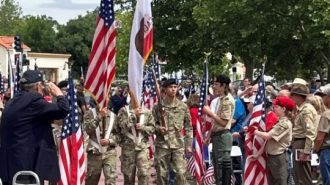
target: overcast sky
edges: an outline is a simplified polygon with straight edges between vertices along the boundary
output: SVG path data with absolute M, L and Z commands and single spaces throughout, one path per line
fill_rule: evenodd
M 78 17 L 78 15 L 85 15 L 87 11 L 91 11 L 95 9 L 99 4 L 101 0 L 16 0 L 19 4 L 21 8 L 22 6 L 23 15 L 46 15 L 51 17 L 55 20 L 57 20 L 60 24 L 64 24 L 70 20 L 70 19 L 74 19 Z

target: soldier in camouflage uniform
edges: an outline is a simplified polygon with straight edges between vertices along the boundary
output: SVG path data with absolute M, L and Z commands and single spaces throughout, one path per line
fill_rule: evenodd
M 154 133 L 155 127 L 154 119 L 150 111 L 146 109 L 144 111 L 140 108 L 134 109 L 130 106 L 126 106 L 121 108 L 118 114 L 117 121 L 118 119 L 118 125 L 120 128 L 120 135 L 121 141 L 120 145 L 122 150 L 120 160 L 121 158 L 121 170 L 124 176 L 124 185 L 131 185 L 135 184 L 135 173 L 137 169 L 138 185 L 148 185 L 149 170 L 151 166 L 150 161 L 148 158 L 148 148 L 150 145 L 149 140 L 149 136 Z M 138 121 L 143 121 L 143 123 L 138 123 Z M 137 115 L 139 116 L 139 120 L 137 119 Z M 135 133 L 138 132 L 138 134 Z
M 84 117 L 84 122 L 86 131 L 90 137 L 89 143 L 87 151 L 87 170 L 86 185 L 97 185 L 99 181 L 101 174 L 102 168 L 104 173 L 106 185 L 116 185 L 116 156 L 115 147 L 118 140 L 117 136 L 118 130 L 116 120 L 113 121 L 113 125 L 111 133 L 109 138 L 102 139 L 101 136 L 103 131 L 102 128 L 102 118 L 106 118 L 106 127 L 105 134 L 109 128 L 109 124 L 111 119 L 115 119 L 115 115 L 111 112 L 105 108 L 100 111 L 96 117 L 93 115 L 96 114 L 92 112 L 92 110 L 87 111 Z
M 214 91 L 218 91 L 220 93 L 220 97 L 218 101 L 220 101 L 219 105 L 216 110 L 214 114 L 209 107 L 205 105 L 204 109 L 205 113 L 209 115 L 213 120 L 211 133 L 212 151 L 212 160 L 214 168 L 215 178 L 217 185 L 226 185 L 231 183 L 232 164 L 232 160 L 230 154 L 232 146 L 232 136 L 230 132 L 231 125 L 234 113 L 235 105 L 235 101 L 229 90 L 230 79 L 226 76 L 220 75 L 214 79 L 213 87 Z
M 187 153 L 192 153 L 192 136 L 193 136 L 191 123 L 191 119 L 189 111 L 187 105 L 182 102 L 176 98 L 177 88 L 177 84 L 175 79 L 168 79 L 163 83 L 163 87 L 165 91 L 165 96 L 161 106 L 159 104 L 153 107 L 153 113 L 155 118 L 156 124 L 155 135 L 156 133 L 155 146 L 156 148 L 155 155 L 157 178 L 157 185 L 168 185 L 168 178 L 170 167 L 176 174 L 176 180 L 175 184 L 182 185 L 186 185 L 185 171 L 186 173 L 186 161 L 184 157 L 185 151 L 185 147 Z M 168 129 L 161 124 L 161 117 L 160 108 L 162 108 L 165 112 L 164 117 L 167 124 Z

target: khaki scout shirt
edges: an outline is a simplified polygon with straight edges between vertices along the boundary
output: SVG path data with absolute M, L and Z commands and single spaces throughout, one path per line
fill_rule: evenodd
M 276 125 L 269 131 L 269 133 L 272 138 L 267 141 L 266 148 L 266 153 L 272 155 L 278 155 L 283 153 L 286 151 L 290 144 L 292 139 L 292 124 L 290 120 L 286 117 L 281 117 L 283 118 L 280 118 Z
M 308 154 L 312 151 L 314 142 L 316 135 L 316 130 L 315 128 L 316 124 L 315 122 L 317 117 L 317 113 L 315 109 L 310 103 L 304 102 L 299 108 L 298 106 L 297 114 L 293 128 L 293 139 L 302 138 L 306 138 L 305 144 L 303 152 Z
M 218 132 L 224 130 L 230 130 L 231 126 L 232 119 L 234 114 L 235 105 L 235 101 L 232 95 L 230 93 L 225 96 L 221 97 L 220 98 L 220 103 L 218 108 L 217 109 L 217 117 L 218 115 L 221 119 L 228 120 L 226 126 L 224 127 L 222 126 L 218 123 L 214 121 L 213 123 L 213 127 L 212 132 Z
M 330 148 L 330 109 L 327 109 L 323 114 L 320 120 L 318 130 L 319 132 L 323 132 L 327 134 L 326 135 L 323 141 L 323 145 L 322 143 L 321 149 L 323 149 Z
M 165 113 L 165 121 L 167 122 L 168 130 L 164 135 L 160 133 L 159 128 L 161 126 L 161 122 L 159 108 L 159 104 L 155 105 L 153 109 L 153 113 L 155 120 L 156 126 L 155 135 L 156 133 L 155 146 L 157 147 L 169 149 L 175 149 L 184 148 L 186 142 L 186 146 L 191 146 L 192 142 L 193 133 L 191 123 L 191 116 L 188 108 L 186 104 L 182 102 L 177 99 L 176 98 L 174 104 L 170 104 L 163 101 L 163 106 Z M 185 137 L 185 142 L 184 140 Z
M 100 135 L 102 135 L 101 133 L 103 132 L 102 127 L 102 120 L 98 118 L 99 117 L 94 118 L 93 112 L 90 110 L 86 112 L 84 116 L 84 123 L 85 129 L 90 138 L 91 141 L 89 143 L 87 149 L 87 151 L 93 151 L 93 153 L 99 153 L 99 152 L 91 143 L 93 140 L 93 142 L 98 143 L 98 137 L 96 133 L 96 128 L 99 127 L 100 131 Z M 110 142 L 110 146 L 113 147 L 117 144 L 118 140 L 117 136 L 118 132 L 118 128 L 116 128 L 117 122 L 115 117 L 114 123 L 110 136 L 109 140 Z M 105 133 L 107 130 L 110 122 L 110 118 L 108 115 L 106 118 L 106 128 Z
M 120 146 L 130 147 L 135 150 L 138 151 L 146 149 L 150 146 L 149 137 L 149 136 L 153 134 L 155 129 L 155 124 L 154 119 L 150 110 L 145 109 L 144 111 L 143 109 L 144 119 L 144 124 L 143 122 L 144 129 L 138 133 L 143 135 L 141 135 L 142 139 L 141 142 L 137 143 L 134 141 L 128 136 L 129 134 L 133 136 L 132 129 L 138 121 L 134 113 L 133 109 L 129 106 L 129 114 L 127 111 L 128 106 L 125 106 L 119 110 L 117 118 L 118 125 L 120 129 L 120 135 L 119 133 L 120 141 Z

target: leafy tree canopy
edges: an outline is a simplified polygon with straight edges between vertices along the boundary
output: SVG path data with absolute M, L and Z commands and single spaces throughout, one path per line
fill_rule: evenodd
M 15 27 L 19 24 L 22 13 L 21 7 L 19 5 L 15 0 L 1 0 L 0 5 L 0 35 L 15 35 L 17 30 L 17 27 Z

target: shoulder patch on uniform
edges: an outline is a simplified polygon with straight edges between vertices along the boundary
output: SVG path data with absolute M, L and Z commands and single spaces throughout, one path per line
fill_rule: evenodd
M 290 124 L 288 120 L 282 122 L 281 123 L 280 121 L 279 126 L 285 129 L 288 129 L 289 128 L 288 124 Z

